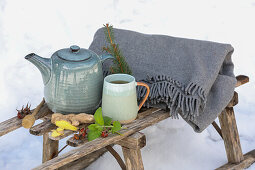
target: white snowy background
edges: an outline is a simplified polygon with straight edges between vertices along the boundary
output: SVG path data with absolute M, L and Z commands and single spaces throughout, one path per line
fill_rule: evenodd
M 17 115 L 15 111 L 28 102 L 34 107 L 39 104 L 43 96 L 43 84 L 39 70 L 23 58 L 27 54 L 33 52 L 41 56 L 49 58 L 57 50 L 75 44 L 88 49 L 96 30 L 108 22 L 117 28 L 129 29 L 145 33 L 158 34 L 164 34 L 179 37 L 213 41 L 232 44 L 235 49 L 233 60 L 235 64 L 235 75 L 244 74 L 250 76 L 250 83 L 236 89 L 239 94 L 239 104 L 235 108 L 237 123 L 243 151 L 245 153 L 255 148 L 255 103 L 254 99 L 255 93 L 254 84 L 255 72 L 255 0 L 192 0 L 105 0 L 75 0 L 71 1 L 63 0 L 0 0 L 0 122 Z M 142 149 L 145 170 L 186 170 L 193 169 L 200 170 L 215 169 L 227 162 L 223 141 L 211 125 L 201 133 L 196 133 L 182 120 L 168 119 L 143 131 L 147 137 L 147 146 Z M 42 137 L 31 136 L 27 129 L 21 128 L 0 138 L 0 169 L 6 170 L 11 169 L 31 169 L 41 163 L 42 147 Z M 116 170 L 120 169 L 117 163 L 110 154 L 106 154 L 88 168 L 98 170 Z M 64 141 L 60 143 L 60 148 L 65 145 Z M 255 164 L 249 168 L 255 170 Z M 120 152 L 120 147 L 114 147 Z

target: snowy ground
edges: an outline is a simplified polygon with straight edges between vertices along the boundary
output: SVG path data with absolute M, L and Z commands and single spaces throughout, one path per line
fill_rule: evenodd
M 40 73 L 33 65 L 23 58 L 27 53 L 34 52 L 45 57 L 50 57 L 52 53 L 61 48 L 65 48 L 75 44 L 87 49 L 91 42 L 95 31 L 105 23 L 109 22 L 117 28 L 129 29 L 145 33 L 165 34 L 173 36 L 229 43 L 234 46 L 235 50 L 233 57 L 236 75 L 242 74 L 249 75 L 250 83 L 237 89 L 240 101 L 235 110 L 243 152 L 245 153 L 255 148 L 255 103 L 253 99 L 255 95 L 254 85 L 255 45 L 255 0 L 238 1 L 234 0 L 197 0 L 193 1 L 177 0 L 113 0 L 103 1 L 95 0 L 91 1 L 79 0 L 74 1 L 60 0 L 45 0 L 41 1 L 27 0 L 0 0 L 0 114 L 0 122 L 16 115 L 16 110 L 28 102 L 34 107 L 39 103 L 43 96 L 43 85 Z M 172 170 L 176 169 L 185 170 L 189 169 L 204 170 L 214 169 L 227 162 L 223 142 L 211 126 L 200 134 L 195 133 L 183 120 L 176 120 L 168 119 L 143 131 L 147 137 L 147 146 L 142 149 L 145 170 Z M 42 137 L 31 136 L 26 129 L 21 128 L 0 138 L 0 169 L 30 169 L 41 163 L 42 145 Z M 87 169 L 106 170 L 120 169 L 111 155 L 106 154 Z M 62 142 L 60 148 L 66 143 Z M 249 169 L 255 169 L 254 165 Z

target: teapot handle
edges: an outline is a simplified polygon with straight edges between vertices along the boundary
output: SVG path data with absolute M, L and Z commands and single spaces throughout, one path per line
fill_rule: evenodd
M 110 54 L 103 54 L 98 57 L 100 57 L 100 61 L 103 63 L 106 59 L 114 59 L 114 57 Z
M 145 96 L 141 103 L 140 102 L 139 107 L 138 111 L 139 111 L 147 99 L 149 95 L 150 91 L 150 89 L 148 85 L 144 83 L 140 82 L 137 82 L 137 86 L 142 86 L 146 87 L 147 91 Z

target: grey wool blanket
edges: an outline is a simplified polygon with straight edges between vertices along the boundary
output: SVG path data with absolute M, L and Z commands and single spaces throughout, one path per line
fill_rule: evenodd
M 198 40 L 179 38 L 163 35 L 156 35 L 144 34 L 132 31 L 119 29 L 113 29 L 115 41 L 119 46 L 137 81 L 141 81 L 147 83 L 150 87 L 151 91 L 147 100 L 144 106 L 151 107 L 157 107 L 170 110 L 170 114 L 174 119 L 181 115 L 183 119 L 191 125 L 196 132 L 201 132 L 209 125 L 213 122 L 230 101 L 233 95 L 236 82 L 236 79 L 233 73 L 233 64 L 231 58 L 234 49 L 231 45 Z M 89 48 L 98 54 L 102 54 L 102 47 L 109 45 L 105 39 L 104 29 L 102 28 L 95 33 L 93 41 Z M 143 86 L 137 86 L 137 95 L 139 101 L 145 96 L 146 90 Z M 104 71 L 108 72 L 111 61 L 107 60 L 103 67 Z

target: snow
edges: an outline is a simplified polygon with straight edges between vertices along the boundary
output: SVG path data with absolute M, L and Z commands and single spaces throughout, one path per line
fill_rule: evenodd
M 254 68 L 255 60 L 254 42 L 255 38 L 255 0 L 238 1 L 234 0 L 196 0 L 192 1 L 184 0 L 110 0 L 106 1 L 100 0 L 87 1 L 83 0 L 70 1 L 64 0 L 46 0 L 42 1 L 26 0 L 0 0 L 0 96 L 0 122 L 16 115 L 16 110 L 28 102 L 34 107 L 39 104 L 43 96 L 43 85 L 40 73 L 32 64 L 25 60 L 24 56 L 32 52 L 48 58 L 57 50 L 75 44 L 87 49 L 91 42 L 95 31 L 104 24 L 110 22 L 114 27 L 133 30 L 145 33 L 163 34 L 180 37 L 213 41 L 232 44 L 235 49 L 233 60 L 235 64 L 235 75 L 244 74 L 250 76 L 250 82 L 236 90 L 239 94 L 239 103 L 235 108 L 237 123 L 243 151 L 245 153 L 255 148 L 255 110 L 253 97 L 255 96 L 254 84 L 255 72 Z M 214 169 L 226 163 L 227 161 L 223 142 L 211 125 L 201 133 L 196 133 L 182 120 L 167 119 L 143 131 L 147 137 L 147 146 L 142 149 L 144 165 L 146 170 L 197 169 L 195 170 Z M 31 169 L 41 163 L 42 145 L 42 137 L 31 136 L 23 127 L 0 138 L 0 169 Z M 107 153 L 92 165 L 87 169 L 108 170 L 120 169 L 111 155 Z M 65 141 L 61 141 L 60 148 L 65 145 Z M 121 147 L 115 147 L 120 153 Z M 255 169 L 254 165 L 248 169 Z M 68 148 L 65 152 L 72 149 Z

